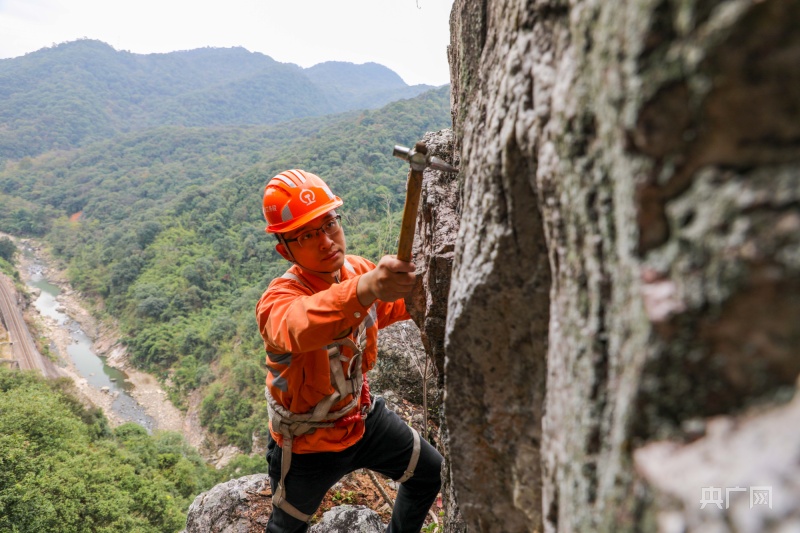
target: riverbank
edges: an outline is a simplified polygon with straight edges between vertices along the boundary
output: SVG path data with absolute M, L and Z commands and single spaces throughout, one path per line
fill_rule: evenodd
M 216 459 L 216 450 L 209 450 L 206 435 L 200 424 L 196 412 L 198 406 L 194 406 L 185 414 L 174 406 L 156 378 L 133 367 L 129 362 L 125 348 L 119 341 L 120 335 L 116 325 L 108 322 L 100 323 L 94 318 L 81 301 L 79 296 L 71 287 L 64 272 L 54 267 L 55 262 L 42 247 L 31 241 L 19 241 L 19 247 L 26 246 L 32 250 L 33 258 L 20 253 L 17 267 L 25 284 L 30 283 L 34 262 L 42 267 L 44 276 L 51 283 L 59 287 L 61 292 L 56 298 L 64 313 L 79 325 L 87 336 L 93 340 L 92 348 L 95 354 L 106 358 L 106 364 L 125 373 L 128 381 L 132 386 L 131 395 L 154 421 L 156 430 L 176 431 L 182 433 L 189 444 L 201 451 L 210 460 Z M 41 333 L 53 343 L 60 357 L 59 366 L 66 375 L 72 379 L 79 394 L 92 405 L 102 410 L 114 428 L 125 422 L 111 409 L 115 397 L 107 392 L 92 386 L 78 371 L 68 354 L 67 348 L 73 341 L 69 331 L 51 318 L 39 314 L 33 305 L 25 311 L 27 318 L 39 326 Z

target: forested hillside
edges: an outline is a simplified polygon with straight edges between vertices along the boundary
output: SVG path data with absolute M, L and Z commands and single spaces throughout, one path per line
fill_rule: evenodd
M 115 50 L 104 42 L 83 39 L 40 50 L 18 58 L 0 59 L 0 161 L 37 155 L 53 149 L 69 149 L 121 133 L 168 125 L 193 126 L 271 124 L 302 117 L 317 116 L 356 109 L 376 108 L 398 99 L 412 97 L 432 88 L 424 85 L 408 86 L 391 70 L 376 64 L 327 63 L 307 69 L 291 64 L 280 63 L 265 55 L 240 48 L 217 49 L 209 48 L 163 54 L 144 55 Z
M 77 401 L 67 380 L 51 382 L 30 373 L 21 373 L 0 367 L 0 531 L 25 533 L 45 531 L 115 533 L 126 531 L 157 533 L 180 531 L 185 521 L 185 512 L 195 495 L 229 476 L 240 466 L 247 472 L 247 458 L 243 458 L 225 470 L 217 471 L 205 464 L 198 452 L 187 445 L 180 434 L 165 432 L 152 437 L 140 426 L 130 423 L 111 429 L 100 411 L 86 408 Z
M 322 175 L 346 204 L 342 211 L 350 250 L 375 260 L 392 249 L 398 229 L 408 165 L 391 156 L 393 144 L 412 144 L 426 132 L 450 127 L 449 87 L 442 87 L 412 99 L 395 102 L 379 110 L 286 122 L 274 126 L 190 127 L 170 126 L 122 135 L 70 151 L 52 151 L 42 155 L 8 162 L 0 174 L 0 231 L 45 237 L 55 252 L 67 262 L 74 286 L 97 303 L 97 308 L 119 320 L 134 364 L 157 373 L 167 386 L 175 403 L 183 406 L 192 390 L 203 391 L 202 422 L 213 432 L 244 450 L 250 450 L 253 433 L 263 433 L 267 417 L 263 398 L 264 354 L 254 318 L 254 305 L 271 278 L 288 266 L 274 251 L 274 240 L 265 234 L 259 195 L 269 177 L 287 168 L 301 167 Z

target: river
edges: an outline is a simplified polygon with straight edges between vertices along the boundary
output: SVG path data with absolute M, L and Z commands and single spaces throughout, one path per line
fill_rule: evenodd
M 67 315 L 64 308 L 57 299 L 62 290 L 44 276 L 45 268 L 34 255 L 31 249 L 26 247 L 23 250 L 28 260 L 27 286 L 39 289 L 39 294 L 33 304 L 41 315 L 50 318 L 61 328 L 67 331 L 72 341 L 67 347 L 66 354 L 61 353 L 56 343 L 51 342 L 50 349 L 61 359 L 69 357 L 80 376 L 87 380 L 90 386 L 107 393 L 114 399 L 111 405 L 112 411 L 123 421 L 135 422 L 151 432 L 156 428 L 156 422 L 131 395 L 134 387 L 128 380 L 128 376 L 122 371 L 106 364 L 106 358 L 97 355 L 92 348 L 93 341 L 83 330 L 79 324 Z
M 40 325 L 40 334 L 50 340 L 49 349 L 57 358 L 62 371 L 73 380 L 79 395 L 104 412 L 113 428 L 128 421 L 139 424 L 150 433 L 163 430 L 181 433 L 188 444 L 196 448 L 207 461 L 220 468 L 241 452 L 234 446 L 217 444 L 201 427 L 199 414 L 202 397 L 201 391 L 194 391 L 187 400 L 188 408 L 184 413 L 171 403 L 166 392 L 155 377 L 130 365 L 125 348 L 119 341 L 120 335 L 115 324 L 99 321 L 91 315 L 77 293 L 71 289 L 64 273 L 53 267 L 48 253 L 35 240 L 14 239 L 20 252 L 17 266 L 20 276 L 35 296 L 32 307 L 33 321 Z

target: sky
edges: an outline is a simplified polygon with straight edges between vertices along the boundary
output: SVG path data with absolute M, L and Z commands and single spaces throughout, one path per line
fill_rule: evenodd
M 207 47 L 243 47 L 252 52 L 260 52 L 280 62 L 293 63 L 306 68 L 325 61 L 345 61 L 355 63 L 376 62 L 392 69 L 409 85 L 424 83 L 437 86 L 449 83 L 447 48 L 449 41 L 449 17 L 453 0 L 43 0 L 0 0 L 0 58 L 18 57 L 45 47 L 86 37 L 102 41 L 118 49 L 140 54 L 161 53 Z

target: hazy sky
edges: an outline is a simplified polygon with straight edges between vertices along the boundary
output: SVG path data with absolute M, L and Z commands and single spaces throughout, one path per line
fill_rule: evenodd
M 0 58 L 16 57 L 51 45 L 86 37 L 103 41 L 117 49 L 143 54 L 200 48 L 241 46 L 253 52 L 261 52 L 278 61 L 308 67 L 320 62 L 333 60 L 357 63 L 376 62 L 391 68 L 409 84 L 425 83 L 435 85 L 450 83 L 446 49 L 449 42 L 449 16 L 453 0 L 79 0 L 0 0 Z

